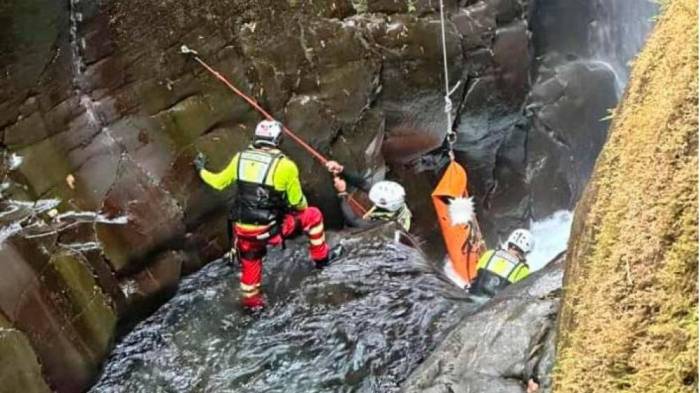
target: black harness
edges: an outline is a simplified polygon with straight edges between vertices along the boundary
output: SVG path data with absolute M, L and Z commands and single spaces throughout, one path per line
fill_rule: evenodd
M 511 279 L 515 272 L 517 272 L 524 263 L 519 261 L 515 265 L 507 275 L 503 277 L 494 272 L 489 269 L 492 261 L 500 252 L 496 251 L 489 258 L 486 263 L 485 267 L 479 270 L 476 278 L 470 289 L 470 293 L 480 296 L 487 296 L 491 297 L 501 290 L 511 284 Z M 500 254 L 499 257 L 503 257 Z
M 232 211 L 232 217 L 237 222 L 245 224 L 279 226 L 282 217 L 286 211 L 287 205 L 285 192 L 276 190 L 273 185 L 264 184 L 271 172 L 273 175 L 283 156 L 282 153 L 270 154 L 271 158 L 270 162 L 261 162 L 268 165 L 266 170 L 261 179 L 262 183 L 241 180 L 241 161 L 244 159 L 242 155 L 238 163 L 237 172 L 237 188 L 236 199 Z M 247 160 L 255 160 L 251 158 L 244 158 Z

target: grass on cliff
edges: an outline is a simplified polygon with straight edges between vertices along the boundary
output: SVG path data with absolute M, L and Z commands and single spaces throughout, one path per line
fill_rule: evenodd
M 575 393 L 644 392 L 696 392 L 698 388 L 697 373 L 698 338 L 698 192 L 698 45 L 697 4 L 695 0 L 679 0 L 663 3 L 664 11 L 646 47 L 636 61 L 623 103 L 616 111 L 609 140 L 599 159 L 592 179 L 577 209 L 569 252 L 564 301 L 561 313 L 557 363 L 554 374 L 554 391 Z

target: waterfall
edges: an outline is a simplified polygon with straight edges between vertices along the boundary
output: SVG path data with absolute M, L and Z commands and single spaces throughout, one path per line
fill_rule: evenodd
M 80 10 L 80 6 L 81 0 L 70 0 L 70 10 L 69 14 L 70 26 L 70 30 L 69 34 L 73 65 L 73 76 L 72 80 L 75 93 L 79 98 L 80 105 L 85 109 L 89 125 L 97 130 L 103 129 L 103 125 L 96 108 L 97 104 L 88 93 L 86 90 L 87 81 L 85 75 L 86 65 L 83 54 L 86 48 L 86 42 L 84 38 L 80 37 L 79 30 L 80 25 L 83 21 L 84 15 Z
M 623 90 L 629 77 L 629 63 L 641 49 L 649 32 L 653 26 L 655 16 L 659 10 L 658 4 L 649 0 L 594 0 L 593 5 L 594 19 L 590 25 L 589 45 L 594 59 L 610 64 L 619 80 L 619 91 Z
M 528 257 L 529 266 L 531 271 L 539 270 L 543 267 L 561 252 L 566 250 L 573 218 L 572 212 L 564 210 L 558 211 L 542 220 L 531 222 L 530 229 L 535 239 L 535 248 Z

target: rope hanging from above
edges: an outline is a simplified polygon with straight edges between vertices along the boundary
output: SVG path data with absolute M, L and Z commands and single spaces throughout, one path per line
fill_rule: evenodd
M 461 82 L 458 82 L 455 86 L 450 89 L 449 76 L 449 72 L 447 60 L 447 53 L 445 25 L 444 4 L 443 0 L 440 0 L 440 16 L 441 28 L 442 48 L 444 71 L 445 92 L 444 99 L 445 105 L 444 110 L 446 114 L 447 126 L 446 138 L 448 145 L 448 153 L 451 160 L 454 160 L 453 146 L 457 139 L 457 135 L 452 128 L 453 123 L 451 114 L 453 107 L 451 96 L 459 86 Z

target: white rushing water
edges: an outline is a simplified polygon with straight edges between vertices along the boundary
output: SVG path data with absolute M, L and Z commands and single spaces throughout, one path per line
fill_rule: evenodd
M 8 159 L 8 168 L 10 171 L 14 171 L 20 167 L 24 160 L 25 159 L 21 156 L 16 154 L 17 153 L 12 153 Z
M 630 68 L 629 63 L 638 54 L 655 22 L 655 17 L 659 11 L 659 2 L 652 0 L 594 0 L 595 14 L 594 19 L 591 23 L 589 41 L 593 58 L 609 64 L 613 69 L 618 80 L 618 89 L 621 94 L 629 77 Z
M 570 232 L 573 216 L 572 212 L 563 210 L 554 213 L 550 216 L 540 221 L 531 222 L 530 230 L 535 238 L 535 248 L 528 257 L 529 264 L 532 271 L 539 270 L 561 252 L 566 250 Z

